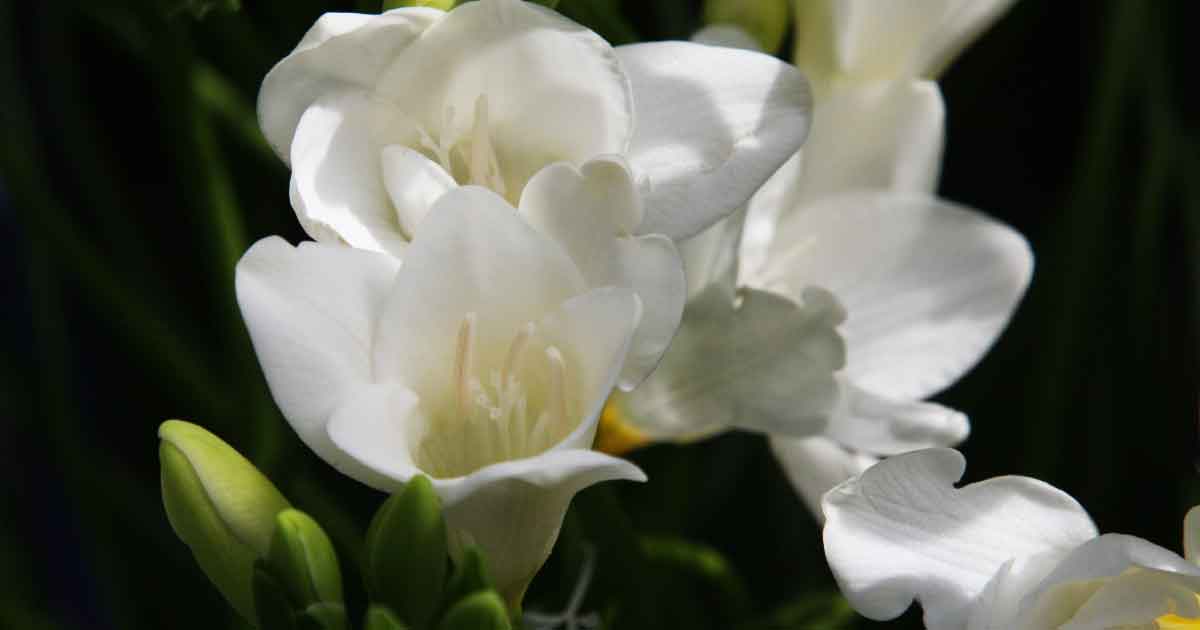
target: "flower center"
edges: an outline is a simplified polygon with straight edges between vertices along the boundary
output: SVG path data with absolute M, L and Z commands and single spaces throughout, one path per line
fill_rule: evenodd
M 1183 617 L 1174 612 L 1156 618 L 1154 628 L 1158 630 L 1200 630 L 1200 618 Z M 1200 593 L 1194 594 L 1198 603 L 1200 603 Z M 1170 609 L 1174 611 L 1177 607 L 1172 603 Z
M 453 403 L 447 412 L 431 414 L 426 433 L 420 441 L 415 460 L 421 469 L 437 478 L 462 476 L 491 464 L 537 455 L 565 438 L 574 427 L 568 406 L 567 375 L 565 360 L 560 350 L 552 345 L 544 347 L 540 361 L 534 356 L 536 327 L 532 322 L 523 325 L 511 340 L 499 369 L 486 370 L 486 380 L 475 375 L 477 315 L 469 312 L 460 325 L 457 337 L 453 377 Z
M 420 125 L 416 125 L 421 147 L 427 151 L 428 156 L 436 161 L 461 185 L 481 185 L 506 198 L 506 185 L 500 171 L 499 160 L 492 142 L 489 126 L 488 101 L 485 94 L 480 94 L 475 101 L 473 122 L 467 134 L 460 132 L 455 125 L 456 112 L 453 106 L 446 106 L 443 111 L 442 125 L 436 139 Z

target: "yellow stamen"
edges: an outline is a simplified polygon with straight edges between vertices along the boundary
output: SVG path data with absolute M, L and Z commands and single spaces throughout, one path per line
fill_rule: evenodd
M 611 398 L 606 404 L 603 410 L 593 448 L 599 451 L 612 455 L 621 455 L 637 449 L 652 442 L 651 438 L 633 425 L 626 417 L 617 404 Z
M 1200 630 L 1200 618 L 1191 619 L 1182 617 L 1173 612 L 1169 614 L 1161 616 L 1155 619 L 1156 628 L 1160 630 Z M 1169 609 L 1173 611 L 1176 610 L 1175 602 L 1171 602 Z M 1196 599 L 1200 604 L 1200 594 L 1195 594 Z
M 1169 614 L 1157 618 L 1155 621 L 1156 627 L 1160 630 L 1200 630 L 1200 619 L 1189 619 L 1181 617 L 1175 614 Z

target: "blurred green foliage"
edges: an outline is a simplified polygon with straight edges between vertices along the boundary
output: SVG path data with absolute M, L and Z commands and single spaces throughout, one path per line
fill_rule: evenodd
M 7 239 L 0 386 L 0 497 L 0 628 L 244 628 L 172 532 L 160 500 L 154 429 L 166 417 L 186 416 L 229 440 L 327 531 L 348 575 L 361 573 L 368 520 L 383 496 L 339 475 L 306 450 L 279 416 L 263 382 L 233 299 L 232 269 L 251 241 L 271 233 L 303 239 L 287 201 L 287 171 L 258 133 L 253 104 L 260 79 L 324 10 L 378 11 L 379 1 L 102 0 L 94 2 L 0 3 L 0 224 Z M 942 194 L 1008 221 L 1029 237 L 1039 260 L 1034 285 L 1008 333 L 978 369 L 940 398 L 972 416 L 969 479 L 1012 473 L 1036 475 L 1076 495 L 1105 529 L 1128 532 L 1177 548 L 1182 513 L 1200 499 L 1195 469 L 1200 207 L 1200 108 L 1182 88 L 1193 81 L 1189 3 L 1106 2 L 1022 2 L 942 77 L 950 119 Z M 588 548 L 596 549 L 596 573 L 582 610 L 598 612 L 609 628 L 874 628 L 848 613 L 822 560 L 818 531 L 757 436 L 732 434 L 692 446 L 655 446 L 633 456 L 652 478 L 645 486 L 601 484 L 576 498 L 555 553 L 526 596 L 526 610 L 560 611 L 567 602 Z M 701 1 L 561 0 L 557 9 L 618 43 L 687 36 L 702 24 Z M 365 610 L 365 586 L 346 581 L 347 607 Z M 921 627 L 915 611 L 894 627 Z

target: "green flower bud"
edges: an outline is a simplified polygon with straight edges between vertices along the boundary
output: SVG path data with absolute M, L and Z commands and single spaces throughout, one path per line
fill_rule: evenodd
M 289 600 L 284 587 L 260 559 L 253 567 L 252 587 L 254 604 L 256 612 L 256 622 L 259 630 L 297 630 L 293 607 Z
M 368 609 L 364 625 L 364 630 L 407 630 L 406 626 L 395 615 L 391 610 L 383 606 L 373 605 Z
M 382 4 L 382 10 L 387 11 L 393 9 L 407 7 L 426 7 L 449 11 L 457 4 L 456 0 L 384 0 Z
M 297 620 L 298 630 L 347 630 L 349 626 L 344 606 L 340 603 L 321 602 L 310 606 L 300 614 Z
M 511 630 L 511 623 L 503 599 L 493 589 L 476 593 L 463 599 L 450 608 L 438 626 L 438 630 Z
M 418 475 L 408 482 L 403 490 L 389 498 L 375 515 L 367 533 L 364 572 L 372 600 L 390 606 L 410 627 L 425 627 L 440 603 L 447 570 L 446 530 L 439 500 L 428 478 Z
M 477 547 L 467 547 L 463 551 L 447 584 L 444 596 L 445 608 L 451 607 L 459 600 L 476 592 L 489 589 L 493 586 L 487 573 L 485 559 Z
M 275 515 L 290 505 L 273 484 L 248 461 L 227 444 L 198 425 L 171 419 L 159 427 L 162 496 L 169 522 L 180 539 L 187 544 L 200 567 L 235 609 L 249 620 L 256 619 L 252 589 L 253 566 L 256 559 L 267 553 L 275 523 Z
M 788 0 L 705 0 L 704 19 L 707 25 L 730 24 L 741 28 L 757 41 L 764 52 L 773 53 L 779 49 L 786 35 L 789 19 Z
M 281 583 L 294 607 L 299 611 L 319 603 L 342 604 L 343 599 L 341 575 L 337 557 L 331 541 L 316 521 L 302 512 L 288 508 L 276 516 L 276 526 L 266 560 L 268 568 Z

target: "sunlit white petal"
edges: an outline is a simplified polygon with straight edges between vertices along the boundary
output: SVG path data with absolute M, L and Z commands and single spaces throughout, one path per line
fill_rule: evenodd
M 270 237 L 257 242 L 238 263 L 236 275 L 237 298 L 252 341 L 274 399 L 302 440 L 324 459 L 336 457 L 323 427 L 348 391 L 371 380 L 370 357 L 375 320 L 391 286 L 398 265 L 392 257 L 310 242 L 294 248 L 279 237 Z
M 647 217 L 641 228 L 641 233 L 661 233 L 678 240 L 696 234 L 741 206 L 802 144 L 810 127 L 811 103 L 807 81 L 795 68 L 769 56 L 755 52 L 683 42 L 660 42 L 623 46 L 615 49 L 632 83 L 636 109 L 636 126 L 628 158 L 636 176 L 645 180 Z
M 957 445 L 967 437 L 969 425 L 964 414 L 935 403 L 890 399 L 859 388 L 844 377 L 838 380 L 841 387 L 838 406 L 833 415 L 825 434 L 840 443 L 858 451 L 882 455 L 891 455 L 931 447 Z
M 799 12 L 796 21 L 800 29 L 797 35 L 796 62 L 804 69 L 822 77 L 841 75 L 868 78 L 913 76 L 936 77 L 956 55 L 1006 11 L 1016 0 L 816 0 L 793 4 Z
M 327 13 L 321 16 L 293 51 L 268 73 L 259 92 L 258 109 L 260 124 L 268 141 L 282 159 L 290 160 L 293 135 L 303 113 L 313 103 L 329 93 L 359 90 L 370 91 L 391 58 L 414 41 L 427 28 L 446 14 L 438 10 L 415 7 L 398 9 L 379 15 L 369 15 L 349 13 Z
M 617 156 L 594 159 L 577 168 L 563 162 L 544 168 L 530 181 L 521 197 L 520 211 L 530 224 L 559 243 L 580 269 L 590 287 L 631 287 L 641 299 L 645 313 L 626 362 L 620 384 L 623 389 L 630 390 L 644 379 L 657 364 L 679 324 L 686 298 L 686 283 L 682 265 L 674 244 L 662 235 L 632 236 L 643 219 L 641 202 L 625 163 Z
M 848 348 L 846 376 L 861 388 L 889 398 L 917 400 L 931 396 L 959 378 L 979 360 L 1003 330 L 1030 280 L 1033 259 L 1027 243 L 1017 232 L 970 209 L 919 194 L 878 192 L 837 195 L 809 205 L 781 220 L 769 258 L 754 285 L 792 295 L 812 284 L 828 289 L 845 305 L 849 317 L 840 329 Z
M 1021 477 L 1000 477 L 954 489 L 966 466 L 961 454 L 949 449 L 930 449 L 892 457 L 830 491 L 822 502 L 827 520 L 824 532 L 826 554 L 838 582 L 853 606 L 869 618 L 881 620 L 898 616 L 916 600 L 921 603 L 929 630 L 962 629 L 970 615 L 970 605 L 1008 560 L 1054 550 L 1069 550 L 1097 534 L 1088 515 L 1070 496 L 1040 481 Z
M 752 290 L 743 291 L 736 306 L 719 287 L 713 287 L 689 303 L 674 342 L 657 370 L 634 392 L 614 395 L 613 401 L 638 428 L 649 435 L 663 438 L 695 436 L 732 427 L 792 436 L 820 434 L 836 401 L 837 387 L 832 374 L 842 366 L 844 349 L 835 329 L 843 313 L 836 301 L 826 293 L 812 289 L 798 303 L 769 293 Z

